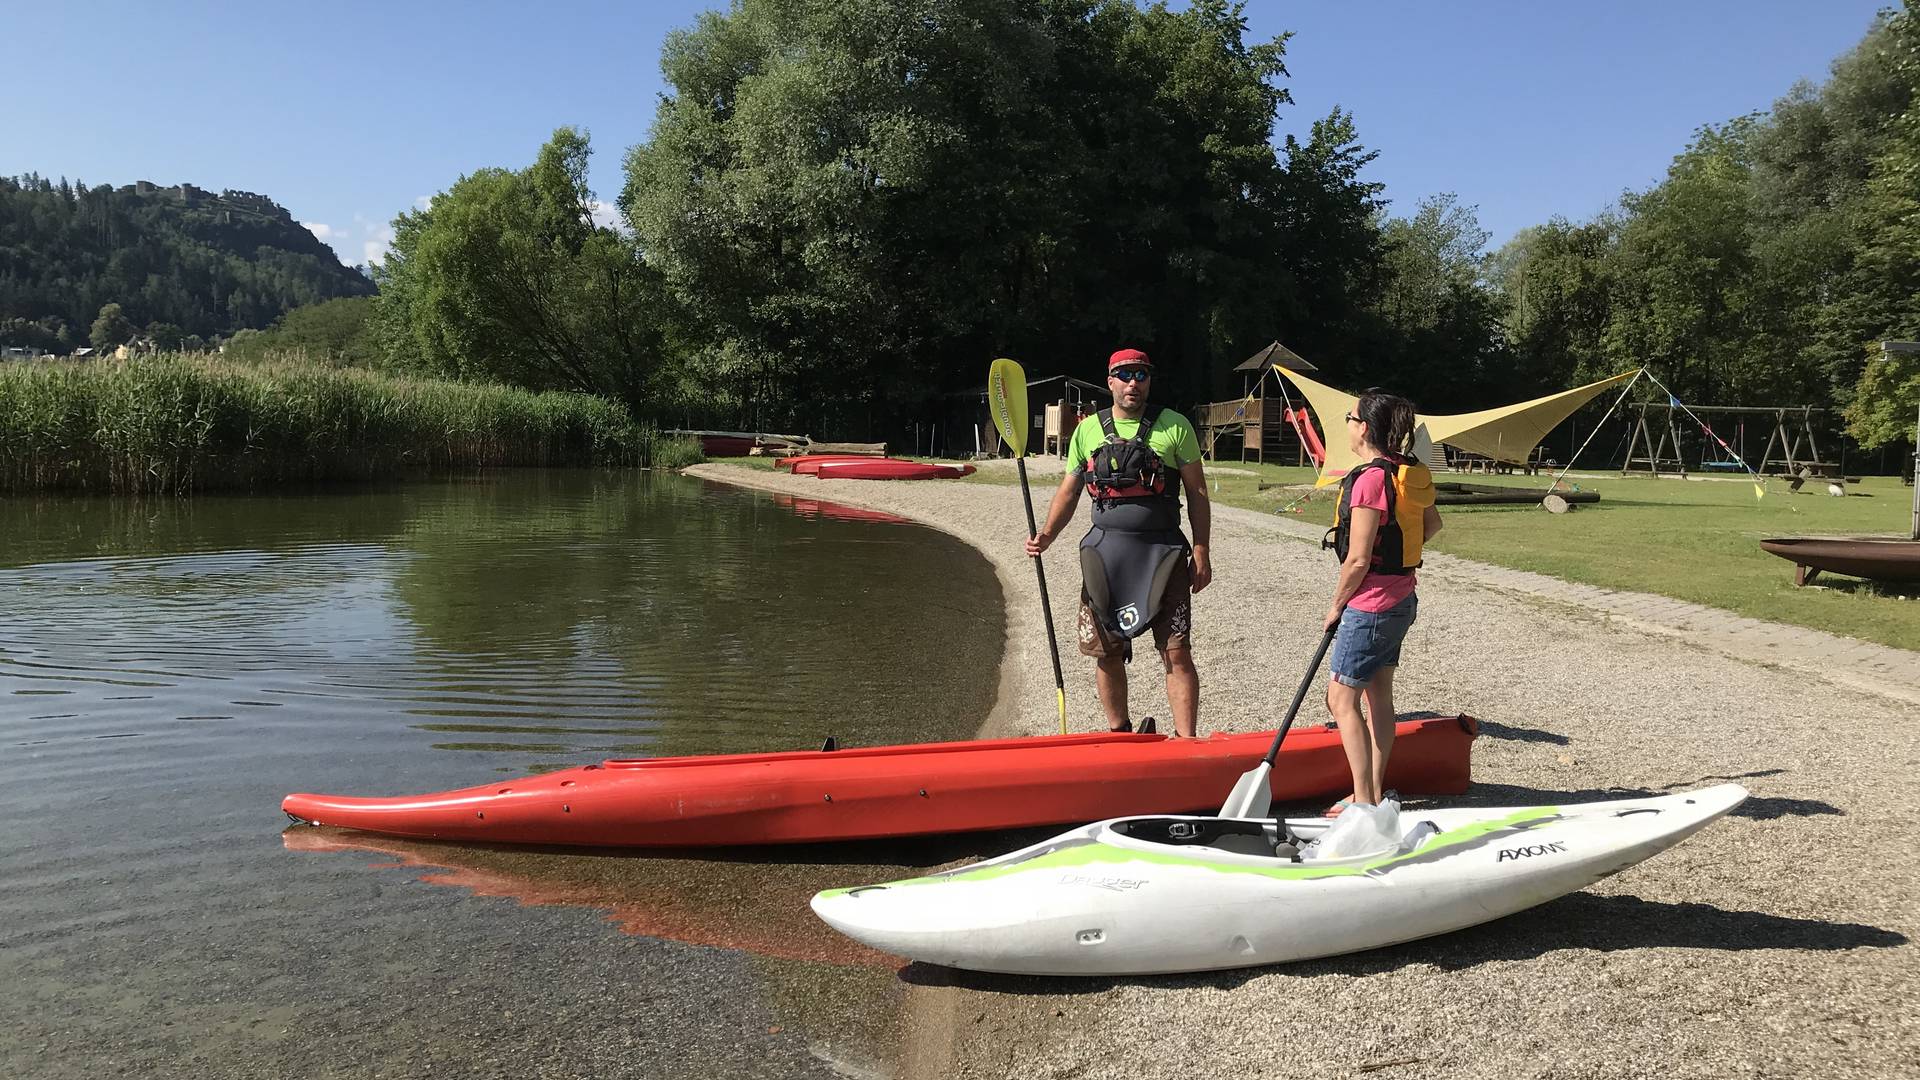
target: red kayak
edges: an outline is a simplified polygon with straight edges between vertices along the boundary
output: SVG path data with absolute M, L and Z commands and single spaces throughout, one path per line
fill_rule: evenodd
M 865 461 L 880 460 L 874 455 L 840 454 L 810 454 L 775 460 L 775 468 L 782 468 L 801 474 L 810 474 L 819 463 L 831 461 Z
M 625 759 L 442 793 L 382 798 L 292 794 L 281 805 L 296 820 L 399 836 L 451 840 L 587 846 L 693 847 L 853 840 L 1086 822 L 1128 814 L 1176 813 L 1218 807 L 1239 777 L 1263 758 L 1273 735 L 1269 731 L 1180 740 L 1154 734 L 1084 734 L 831 750 L 648 759 Z M 1456 794 L 1466 791 L 1475 720 L 1464 716 L 1400 721 L 1386 783 L 1405 793 Z M 1350 777 L 1337 730 L 1332 725 L 1292 730 L 1271 775 L 1276 803 L 1348 794 Z
M 977 468 L 971 464 L 950 465 L 888 458 L 853 461 L 849 460 L 820 462 L 813 466 L 814 474 L 821 479 L 905 480 L 938 478 L 955 478 L 973 474 Z

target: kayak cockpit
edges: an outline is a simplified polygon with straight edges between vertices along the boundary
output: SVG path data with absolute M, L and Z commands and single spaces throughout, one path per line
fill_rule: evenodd
M 1204 848 L 1271 859 L 1276 857 L 1296 859 L 1300 841 L 1281 823 L 1273 820 L 1166 816 L 1122 819 L 1109 826 L 1114 833 L 1148 845 Z
M 1241 864 L 1299 863 L 1308 860 L 1318 866 L 1360 864 L 1388 855 L 1403 855 L 1418 849 L 1441 830 L 1429 821 L 1405 822 L 1398 834 L 1398 841 L 1375 850 L 1338 855 L 1316 855 L 1309 845 L 1332 827 L 1333 819 L 1272 819 L 1183 816 L 1154 816 L 1119 819 L 1107 823 L 1101 840 L 1116 847 L 1141 851 L 1178 849 L 1190 857 Z

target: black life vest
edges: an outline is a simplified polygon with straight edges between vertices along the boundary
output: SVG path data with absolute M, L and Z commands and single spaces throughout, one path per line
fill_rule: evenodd
M 1131 531 L 1151 531 L 1178 530 L 1180 518 L 1179 483 L 1164 461 L 1149 446 L 1150 431 L 1163 410 L 1158 406 L 1146 406 L 1133 439 L 1122 439 L 1118 434 L 1111 409 L 1100 410 L 1096 415 L 1106 441 L 1090 455 L 1085 466 L 1085 480 L 1094 501 L 1094 524 Z
M 1358 478 L 1368 469 L 1379 468 L 1385 475 L 1384 491 L 1386 506 L 1377 530 L 1369 572 L 1390 575 L 1408 575 L 1421 565 L 1424 537 L 1424 505 L 1411 505 L 1401 489 L 1407 479 L 1406 473 L 1412 466 L 1382 456 L 1351 469 L 1342 479 L 1336 523 L 1324 536 L 1322 548 L 1332 548 L 1338 560 L 1345 562 L 1350 550 L 1353 488 Z M 1404 510 L 1415 515 L 1411 523 L 1400 520 Z

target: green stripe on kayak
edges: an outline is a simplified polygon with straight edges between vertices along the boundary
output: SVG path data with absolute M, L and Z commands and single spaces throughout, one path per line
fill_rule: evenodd
M 1220 862 L 1170 852 L 1124 849 L 1097 842 L 1076 845 L 1017 862 L 887 883 L 879 887 L 892 888 L 955 881 L 981 882 L 1020 872 L 1136 862 L 1200 868 L 1226 874 L 1254 875 L 1279 880 L 1312 880 L 1360 876 L 1415 859 L 1425 858 L 1445 849 L 1464 845 L 1500 831 L 1528 829 L 1560 817 L 1558 807 L 1532 807 L 1495 819 L 1446 831 L 1412 852 L 1351 864 L 1316 866 L 1311 863 L 1289 863 L 1265 866 Z M 819 895 L 827 899 L 874 885 L 825 890 Z

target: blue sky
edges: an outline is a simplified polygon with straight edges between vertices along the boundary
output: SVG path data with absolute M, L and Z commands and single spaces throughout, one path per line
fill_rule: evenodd
M 0 175 L 30 172 L 119 185 L 138 179 L 255 191 L 273 197 L 355 264 L 379 257 L 391 218 L 477 167 L 524 167 L 556 125 L 587 127 L 597 150 L 591 179 L 602 200 L 617 197 L 625 148 L 645 139 L 662 86 L 657 58 L 664 35 L 716 4 L 678 0 L 643 3 L 332 3 L 328 4 L 0 0 L 0 38 L 18 45 L 0 118 Z M 1247 9 L 1255 39 L 1295 30 L 1287 52 L 1294 105 L 1283 110 L 1277 136 L 1305 131 L 1336 104 L 1353 112 L 1364 144 L 1381 153 L 1369 170 L 1401 213 L 1426 196 L 1450 190 L 1475 207 L 1494 244 L 1555 214 L 1581 220 L 1658 179 L 1698 126 L 1768 107 L 1798 79 L 1824 80 L 1830 62 L 1857 42 L 1884 0 L 1669 0 L 1659 3 L 1251 1 Z

